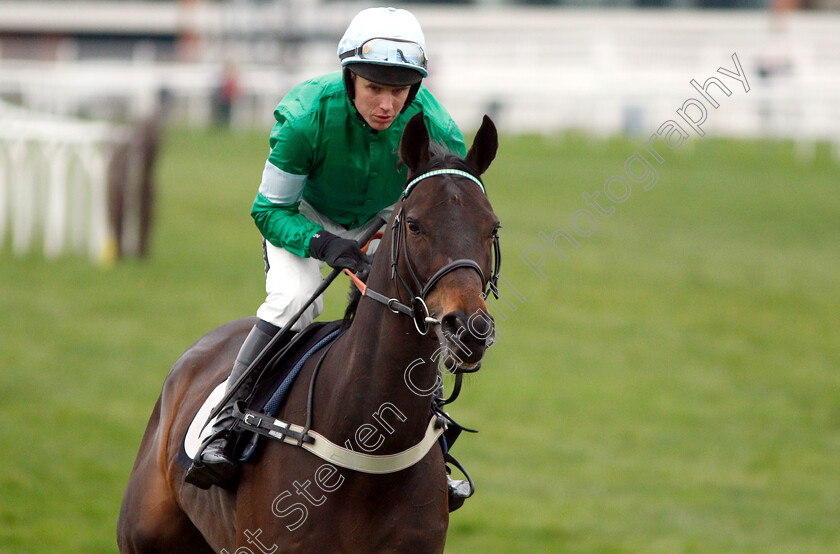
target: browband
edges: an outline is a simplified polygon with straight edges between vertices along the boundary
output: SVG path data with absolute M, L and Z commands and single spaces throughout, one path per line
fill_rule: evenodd
M 457 175 L 471 180 L 479 186 L 482 192 L 487 194 L 481 181 L 473 175 L 465 171 L 454 169 L 446 168 L 444 169 L 439 169 L 430 171 L 420 175 L 407 184 L 403 193 L 403 197 L 406 198 L 417 183 L 427 178 L 438 175 L 446 174 Z

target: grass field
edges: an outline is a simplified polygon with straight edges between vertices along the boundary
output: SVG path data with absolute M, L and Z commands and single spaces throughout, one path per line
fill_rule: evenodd
M 642 144 L 631 139 L 567 137 L 503 137 L 499 158 L 486 177 L 490 197 L 503 223 L 504 275 L 525 299 L 499 326 L 501 337 L 450 413 L 482 433 L 462 438 L 454 451 L 477 479 L 478 495 L 452 516 L 447 552 L 780 552 L 831 552 L 840 546 L 840 240 L 840 165 L 820 146 L 813 160 L 797 161 L 791 143 L 700 139 L 664 156 L 655 188 L 645 192 L 640 185 L 574 249 L 565 242 L 565 262 L 548 249 L 543 281 L 518 255 L 562 226 L 585 204 L 581 193 L 597 191 Z M 252 314 L 262 299 L 262 264 L 258 233 L 247 215 L 268 147 L 262 135 L 169 131 L 158 172 L 158 212 L 151 258 L 102 268 L 74 258 L 47 263 L 35 255 L 22 259 L 0 254 L 0 553 L 115 552 L 115 524 L 122 493 L 146 422 L 169 366 L 199 335 L 228 320 Z M 346 290 L 342 284 L 329 292 L 327 317 L 340 314 Z

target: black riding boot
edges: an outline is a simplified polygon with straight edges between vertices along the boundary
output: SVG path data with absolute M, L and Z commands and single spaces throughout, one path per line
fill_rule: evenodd
M 239 475 L 239 468 L 232 452 L 233 439 L 236 435 L 234 428 L 236 420 L 233 416 L 233 407 L 237 401 L 246 400 L 252 392 L 258 374 L 255 370 L 238 389 L 221 410 L 215 420 L 209 437 L 214 437 L 197 455 L 185 478 L 187 482 L 205 489 L 214 484 L 229 490 L 235 490 Z M 276 334 L 278 328 L 264 321 L 260 320 L 253 328 L 243 343 L 228 379 L 226 393 L 241 376 Z

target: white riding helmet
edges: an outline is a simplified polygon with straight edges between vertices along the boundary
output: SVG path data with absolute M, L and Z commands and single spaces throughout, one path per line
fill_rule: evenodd
M 364 78 L 382 85 L 391 86 L 418 85 L 422 79 L 428 75 L 425 39 L 418 21 L 411 12 L 401 9 L 379 7 L 362 10 L 354 17 L 339 43 L 337 52 L 343 67 Z

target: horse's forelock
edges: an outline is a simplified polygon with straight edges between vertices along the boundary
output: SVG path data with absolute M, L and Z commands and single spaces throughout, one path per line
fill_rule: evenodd
M 429 171 L 442 168 L 449 168 L 463 170 L 479 178 L 476 168 L 472 167 L 465 159 L 452 152 L 443 144 L 432 142 L 429 148 L 431 156 L 429 162 L 415 172 L 417 176 Z

